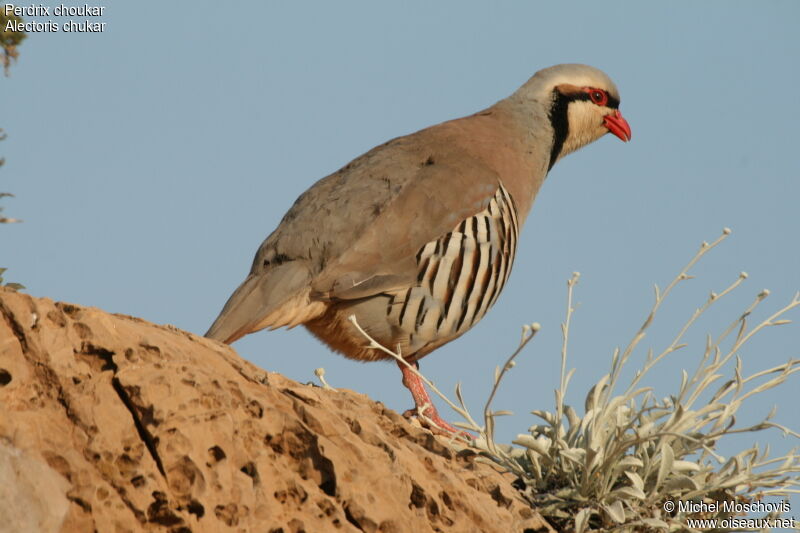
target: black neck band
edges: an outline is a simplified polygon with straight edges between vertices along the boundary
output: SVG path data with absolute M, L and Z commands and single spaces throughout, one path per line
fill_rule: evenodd
M 556 89 L 553 92 L 553 102 L 549 112 L 549 118 L 553 131 L 553 140 L 548 167 L 548 173 L 557 160 L 563 148 L 563 145 L 569 133 L 568 109 L 569 103 L 575 98 L 566 96 Z

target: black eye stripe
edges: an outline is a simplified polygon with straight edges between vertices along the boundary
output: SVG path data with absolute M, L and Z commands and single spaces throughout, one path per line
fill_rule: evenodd
M 562 95 L 570 101 L 592 101 L 589 92 L 580 91 L 580 92 L 569 94 L 571 95 Z M 620 104 L 619 99 L 607 93 L 607 102 L 604 106 L 613 109 L 618 109 Z

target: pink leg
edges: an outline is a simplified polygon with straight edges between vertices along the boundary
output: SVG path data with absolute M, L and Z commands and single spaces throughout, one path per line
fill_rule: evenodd
M 443 419 L 441 417 L 433 404 L 421 378 L 410 369 L 409 367 L 398 362 L 400 368 L 403 376 L 402 382 L 410 391 L 414 400 L 415 406 L 415 410 L 410 410 L 403 414 L 407 416 L 416 414 L 421 411 L 436 427 L 429 427 L 432 431 L 441 433 L 447 436 L 460 435 L 472 440 L 473 436 L 466 432 L 454 427 Z M 418 363 L 411 363 L 414 365 L 418 368 Z

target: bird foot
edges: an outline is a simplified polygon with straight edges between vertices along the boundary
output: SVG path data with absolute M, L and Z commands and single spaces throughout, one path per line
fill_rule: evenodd
M 416 417 L 421 425 L 436 435 L 438 435 L 450 438 L 455 437 L 460 437 L 469 440 L 474 440 L 475 436 L 463 430 L 457 428 L 443 419 L 434 407 L 430 406 L 424 411 L 417 408 L 408 409 L 403 413 L 403 417 L 410 419 Z

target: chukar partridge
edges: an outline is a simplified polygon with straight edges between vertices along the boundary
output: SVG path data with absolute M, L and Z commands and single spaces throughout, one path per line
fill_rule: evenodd
M 631 129 L 619 110 L 620 96 L 610 77 L 594 67 L 565 63 L 539 71 L 512 95 L 473 115 L 443 123 L 389 141 L 373 149 L 318 182 L 301 195 L 257 251 L 249 275 L 229 299 L 205 336 L 227 343 L 264 328 L 303 326 L 329 346 L 347 357 L 364 361 L 387 359 L 387 355 L 373 348 L 348 318 L 352 315 L 371 337 L 415 365 L 426 354 L 462 335 L 479 321 L 496 300 L 510 274 L 521 227 L 549 170 L 559 159 L 610 132 L 625 142 L 631 138 Z M 399 365 L 417 406 L 440 429 L 455 431 L 436 412 L 419 377 L 404 365 Z

